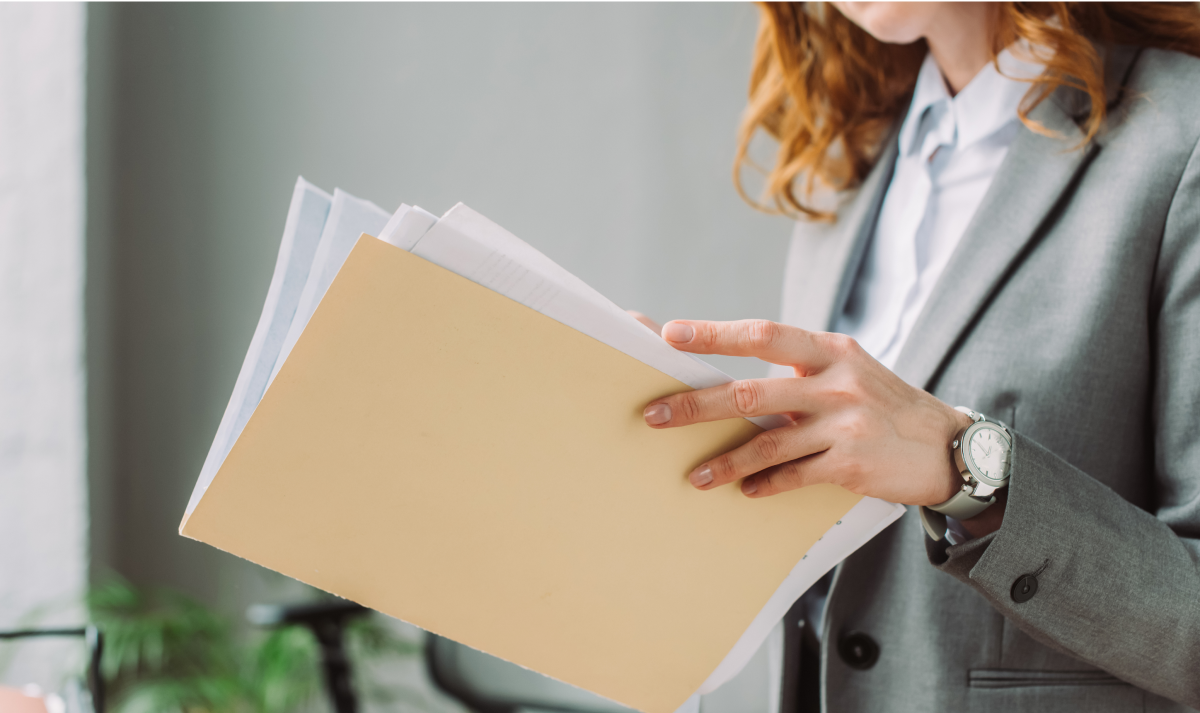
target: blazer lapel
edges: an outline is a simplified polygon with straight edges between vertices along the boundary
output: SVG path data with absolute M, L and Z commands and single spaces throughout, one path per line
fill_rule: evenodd
M 897 142 L 894 130 L 885 143 L 879 159 L 853 197 L 838 208 L 836 221 L 828 224 L 803 222 L 798 224 L 786 271 L 787 277 L 784 288 L 784 322 L 811 331 L 829 331 L 836 314 L 845 301 L 855 278 L 893 172 L 897 154 Z
M 932 390 L 942 369 L 984 309 L 1022 259 L 1049 228 L 1060 205 L 1068 198 L 1072 189 L 1100 147 L 1093 142 L 1076 149 L 1084 137 L 1076 122 L 1052 97 L 1037 106 L 1030 116 L 1056 135 L 1051 138 L 1026 129 L 1020 132 L 921 313 L 897 360 L 895 372 L 912 385 Z

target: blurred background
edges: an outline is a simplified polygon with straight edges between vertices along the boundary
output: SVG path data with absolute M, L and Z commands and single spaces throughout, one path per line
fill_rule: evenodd
M 0 498 L 0 629 L 76 625 L 87 619 L 85 593 L 119 581 L 125 595 L 163 587 L 238 623 L 249 605 L 312 599 L 307 588 L 177 534 L 179 521 L 233 386 L 267 291 L 293 185 L 298 174 L 331 192 L 337 186 L 391 211 L 403 200 L 439 214 L 460 200 L 509 229 L 620 304 L 659 319 L 776 317 L 789 221 L 755 212 L 738 198 L 730 181 L 737 123 L 744 101 L 758 14 L 743 4 L 368 4 L 186 4 L 0 5 Z M 40 642 L 0 644 L 0 683 L 55 682 L 84 655 Z M 736 376 L 758 376 L 762 365 L 725 359 L 717 364 Z M 441 710 L 431 697 L 393 701 L 392 709 Z

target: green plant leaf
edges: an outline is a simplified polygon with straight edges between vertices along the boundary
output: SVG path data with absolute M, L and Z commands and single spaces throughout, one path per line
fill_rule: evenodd
M 254 651 L 253 684 L 258 710 L 262 713 L 287 713 L 309 700 L 318 690 L 320 678 L 318 646 L 310 631 L 300 626 L 287 626 L 270 631 Z
M 247 713 L 251 710 L 243 681 L 236 677 L 224 676 L 199 676 L 179 679 L 146 680 L 130 688 L 118 701 L 115 713 Z

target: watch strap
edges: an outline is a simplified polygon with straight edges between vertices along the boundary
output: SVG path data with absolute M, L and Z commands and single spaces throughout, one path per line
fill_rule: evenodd
M 981 500 L 971 496 L 968 491 L 962 490 L 948 500 L 936 506 L 923 506 L 919 508 L 922 524 L 930 538 L 938 542 L 946 537 L 948 516 L 960 521 L 972 518 L 996 502 L 995 495 L 986 500 Z
M 919 506 L 919 511 L 921 522 L 927 534 L 933 541 L 938 542 L 946 538 L 948 529 L 946 515 L 936 512 L 925 506 Z
M 974 497 L 966 490 L 961 490 L 945 502 L 929 507 L 931 509 L 944 515 L 961 521 L 971 518 L 981 513 L 997 500 L 994 496 L 984 500 Z

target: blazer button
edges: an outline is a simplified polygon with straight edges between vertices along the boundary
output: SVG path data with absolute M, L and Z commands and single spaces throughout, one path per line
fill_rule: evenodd
M 1032 599 L 1038 590 L 1038 580 L 1035 574 L 1026 574 L 1017 579 L 1014 583 L 1011 590 L 1011 597 L 1014 602 L 1019 603 L 1024 603 Z
M 840 656 L 849 667 L 860 670 L 866 670 L 870 668 L 877 662 L 880 651 L 878 644 L 867 634 L 860 632 L 851 632 L 842 637 L 838 644 L 838 651 Z

